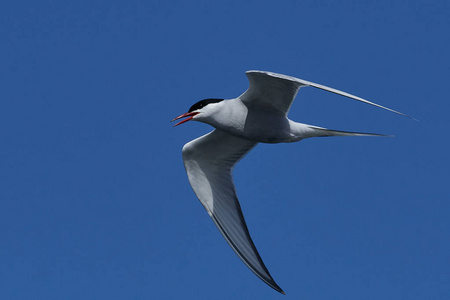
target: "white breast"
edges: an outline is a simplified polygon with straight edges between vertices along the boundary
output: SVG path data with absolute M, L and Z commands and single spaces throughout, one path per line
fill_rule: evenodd
M 220 109 L 214 114 L 214 118 L 208 122 L 210 125 L 236 136 L 249 140 L 265 143 L 271 143 L 290 142 L 292 138 L 290 131 L 289 121 L 284 115 L 261 109 L 248 108 L 239 98 L 231 100 L 223 101 Z

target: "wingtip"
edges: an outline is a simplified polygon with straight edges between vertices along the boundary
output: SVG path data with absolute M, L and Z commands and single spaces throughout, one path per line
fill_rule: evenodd
M 419 120 L 413 117 L 409 116 L 408 117 L 417 122 L 421 122 Z
M 284 295 L 286 295 L 286 294 L 281 287 L 278 286 L 272 278 L 272 282 L 268 283 L 270 282 L 266 282 L 268 285 L 278 292 Z
M 419 120 L 413 117 L 408 115 L 394 110 L 384 107 L 381 107 L 390 111 L 406 117 L 418 122 Z
M 273 289 L 281 294 L 286 295 L 286 294 L 279 286 L 275 284 L 276 285 L 271 285 L 269 286 L 273 288 Z

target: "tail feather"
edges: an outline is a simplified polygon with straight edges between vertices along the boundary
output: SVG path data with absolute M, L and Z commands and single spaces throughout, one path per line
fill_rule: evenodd
M 314 135 L 312 135 L 317 137 L 338 136 L 373 136 L 390 137 L 394 137 L 393 135 L 389 135 L 370 133 L 352 132 L 346 131 L 342 131 L 332 130 L 324 128 L 314 126 L 310 126 L 308 127 L 314 131 Z

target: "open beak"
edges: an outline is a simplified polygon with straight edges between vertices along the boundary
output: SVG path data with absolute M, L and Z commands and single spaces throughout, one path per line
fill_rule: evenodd
M 170 122 L 172 122 L 179 119 L 187 117 L 183 120 L 175 124 L 173 127 L 180 125 L 188 121 L 192 120 L 192 118 L 196 115 L 200 113 L 198 112 L 190 112 L 183 114 L 175 118 Z

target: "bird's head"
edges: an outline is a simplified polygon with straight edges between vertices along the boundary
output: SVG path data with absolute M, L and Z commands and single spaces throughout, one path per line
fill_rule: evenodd
M 215 99 L 211 99 L 206 99 L 199 101 L 193 105 L 191 107 L 188 112 L 181 115 L 177 117 L 172 120 L 173 121 L 183 118 L 187 118 L 175 124 L 174 127 L 184 123 L 191 120 L 201 121 L 205 121 L 211 116 L 215 114 L 219 108 L 217 104 L 225 99 Z

